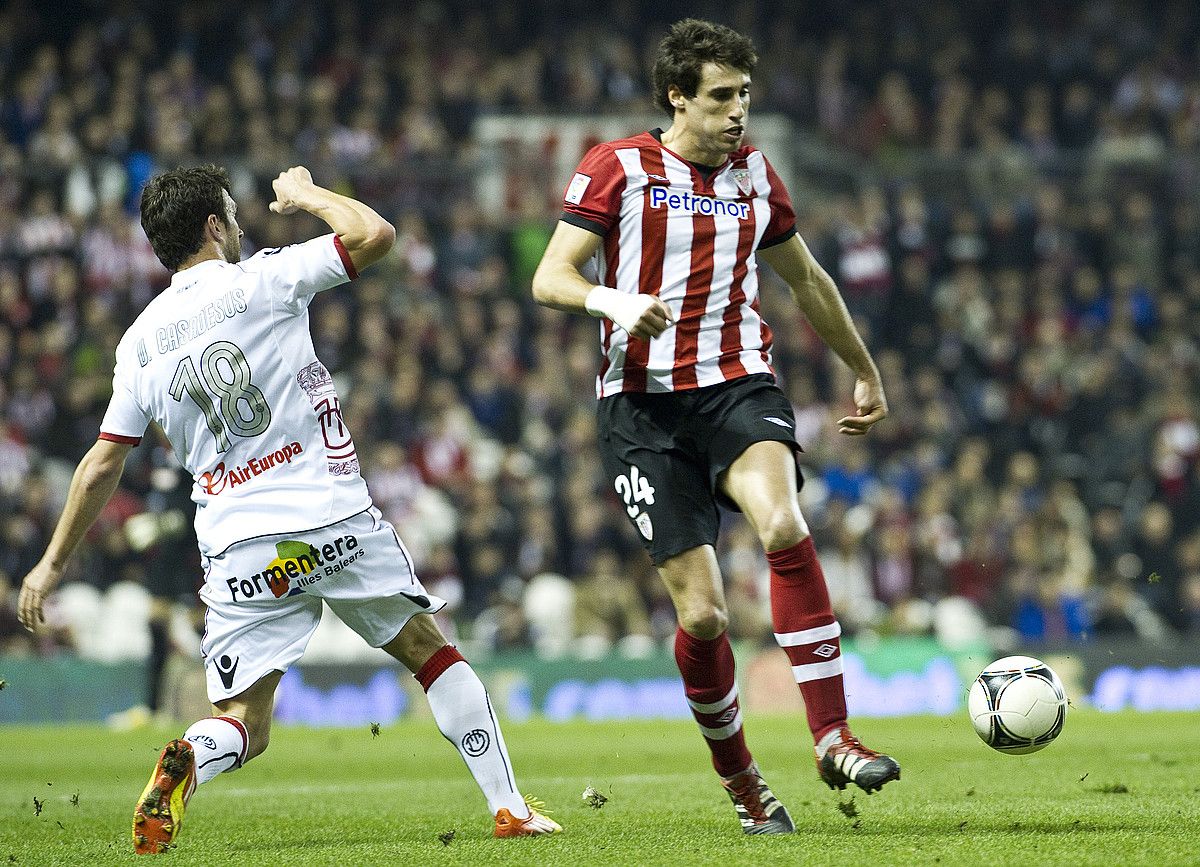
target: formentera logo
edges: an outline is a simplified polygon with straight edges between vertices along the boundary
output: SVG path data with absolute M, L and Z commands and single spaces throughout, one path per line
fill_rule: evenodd
M 300 442 L 293 442 L 257 458 L 252 458 L 244 464 L 227 468 L 225 463 L 221 462 L 212 470 L 201 474 L 197 482 L 201 489 L 206 493 L 214 496 L 247 482 L 260 475 L 285 464 L 290 464 L 293 458 L 303 452 Z
M 729 216 L 746 221 L 750 215 L 750 203 L 705 196 L 698 196 L 689 191 L 674 192 L 668 187 L 656 185 L 650 188 L 650 204 L 652 208 L 666 207 L 671 210 L 706 216 Z
M 365 550 L 355 535 L 344 535 L 318 546 L 302 540 L 285 540 L 275 544 L 276 557 L 259 572 L 247 578 L 234 576 L 226 580 L 233 601 L 247 601 L 269 590 L 276 599 L 305 592 L 305 588 L 341 571 L 359 558 Z

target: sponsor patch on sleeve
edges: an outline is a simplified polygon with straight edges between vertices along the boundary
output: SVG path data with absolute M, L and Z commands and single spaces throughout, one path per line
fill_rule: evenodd
M 567 203 L 577 205 L 581 202 L 583 196 L 592 179 L 591 177 L 585 174 L 576 172 L 574 175 L 568 187 L 564 198 Z

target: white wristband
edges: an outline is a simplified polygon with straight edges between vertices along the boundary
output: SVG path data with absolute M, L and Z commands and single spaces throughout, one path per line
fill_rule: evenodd
M 586 295 L 585 306 L 590 315 L 608 318 L 627 332 L 631 331 L 640 318 L 653 303 L 653 296 L 640 294 L 633 295 L 605 286 L 596 286 Z

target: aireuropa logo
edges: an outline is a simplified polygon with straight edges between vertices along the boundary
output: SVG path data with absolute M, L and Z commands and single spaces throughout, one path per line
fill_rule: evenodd
M 276 543 L 276 558 L 260 571 L 248 578 L 232 577 L 226 580 L 233 601 L 247 601 L 268 590 L 277 598 L 303 593 L 305 588 L 339 572 L 358 559 L 365 552 L 355 535 L 345 535 L 317 547 L 303 540 L 286 540 Z
M 202 473 L 197 481 L 204 493 L 215 496 L 238 485 L 243 484 L 268 471 L 284 464 L 290 464 L 293 458 L 303 452 L 300 442 L 292 442 L 275 451 L 256 458 L 252 458 L 245 464 L 227 469 L 225 462 L 220 462 L 213 470 Z
M 699 214 L 705 216 L 731 216 L 741 220 L 747 220 L 750 215 L 750 207 L 749 203 L 711 197 L 695 195 L 689 191 L 673 192 L 668 187 L 657 185 L 650 188 L 650 207 L 655 208 L 666 207 L 671 210 L 678 210 L 693 214 Z

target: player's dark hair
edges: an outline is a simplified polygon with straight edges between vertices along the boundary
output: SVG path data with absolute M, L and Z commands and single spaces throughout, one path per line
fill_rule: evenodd
M 725 26 L 702 20 L 688 18 L 675 23 L 659 45 L 653 72 L 654 99 L 657 105 L 673 117 L 675 110 L 668 98 L 668 88 L 674 84 L 688 99 L 696 96 L 704 63 L 711 62 L 752 74 L 758 58 L 750 39 Z
M 230 192 L 230 182 L 226 170 L 213 164 L 191 168 L 177 168 L 154 177 L 145 185 L 140 202 L 141 224 L 155 253 L 165 267 L 172 272 L 178 270 L 182 263 L 200 250 L 204 239 L 204 228 L 209 216 L 214 214 L 227 225 L 226 208 L 223 192 Z

